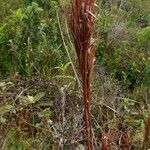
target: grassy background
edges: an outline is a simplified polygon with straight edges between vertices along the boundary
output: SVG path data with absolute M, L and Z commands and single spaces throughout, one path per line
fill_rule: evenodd
M 0 145 L 5 150 L 41 150 L 62 149 L 66 150 L 73 149 L 86 149 L 82 134 L 83 130 L 82 113 L 82 102 L 79 88 L 63 43 L 59 28 L 57 14 L 59 14 L 62 30 L 69 53 L 76 68 L 77 68 L 76 56 L 69 37 L 68 36 L 62 9 L 58 0 L 4 0 L 0 2 L 0 104 Z M 95 34 L 98 34 L 97 39 L 97 49 L 93 83 L 93 99 L 92 103 L 93 125 L 93 129 L 95 137 L 95 146 L 97 150 L 101 149 L 101 142 L 102 133 L 105 133 L 109 139 L 111 149 L 122 149 L 129 148 L 137 150 L 141 149 L 144 138 L 145 127 L 146 121 L 149 115 L 150 99 L 150 8 L 150 0 L 138 0 L 140 1 L 130 0 L 125 1 L 117 0 L 112 1 L 102 0 L 98 0 L 96 10 L 97 14 Z

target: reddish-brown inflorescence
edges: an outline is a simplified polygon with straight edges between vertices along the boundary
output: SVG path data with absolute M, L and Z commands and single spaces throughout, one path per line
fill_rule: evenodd
M 73 43 L 75 48 L 78 60 L 79 66 L 79 70 L 81 77 L 83 92 L 84 107 L 84 111 L 85 131 L 86 131 L 85 135 L 87 140 L 87 144 L 88 150 L 92 150 L 93 148 L 92 127 L 90 110 L 91 92 L 91 79 L 92 73 L 95 57 L 95 43 L 93 38 L 92 37 L 94 29 L 94 22 L 95 18 L 94 13 L 94 8 L 95 0 L 73 0 L 73 1 L 69 10 L 67 13 L 68 18 L 67 18 L 69 29 L 73 39 Z
M 145 128 L 144 139 L 143 143 L 142 150 L 147 150 L 148 148 L 148 147 L 150 140 L 150 116 L 148 116 L 147 120 L 145 122 Z

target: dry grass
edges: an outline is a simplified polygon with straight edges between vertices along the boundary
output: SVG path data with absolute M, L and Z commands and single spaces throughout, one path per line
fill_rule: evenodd
M 74 45 L 76 52 L 78 60 L 79 67 L 79 71 L 81 76 L 82 88 L 83 88 L 84 114 L 85 127 L 86 133 L 85 133 L 87 140 L 87 148 L 88 150 L 92 150 L 93 148 L 93 140 L 91 118 L 90 108 L 91 94 L 91 83 L 92 73 L 95 56 L 95 44 L 93 39 L 92 39 L 94 27 L 94 19 L 95 21 L 94 10 L 95 0 L 73 0 L 69 10 L 67 13 L 68 27 L 69 25 L 70 32 L 72 36 Z

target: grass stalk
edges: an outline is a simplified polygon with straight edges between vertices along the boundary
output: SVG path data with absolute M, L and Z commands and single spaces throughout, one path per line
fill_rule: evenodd
M 144 138 L 143 143 L 142 150 L 147 150 L 148 148 L 148 147 L 150 140 L 150 115 L 145 122 L 145 127 Z
M 69 11 L 66 13 L 68 17 L 67 20 L 68 25 L 70 32 L 72 36 L 73 42 L 76 52 L 78 60 L 79 68 L 79 70 L 81 78 L 83 94 L 84 115 L 85 129 L 85 136 L 87 140 L 87 149 L 89 150 L 93 150 L 93 139 L 92 130 L 91 115 L 90 111 L 91 95 L 91 83 L 92 73 L 95 57 L 95 42 L 92 37 L 93 36 L 94 26 L 94 22 L 95 18 L 94 13 L 94 8 L 95 0 L 73 0 L 70 7 Z

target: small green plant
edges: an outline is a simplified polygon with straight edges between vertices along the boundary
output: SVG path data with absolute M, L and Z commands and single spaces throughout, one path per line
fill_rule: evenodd
M 5 140 L 6 140 L 3 146 L 4 149 L 15 150 L 26 150 L 31 148 L 31 144 L 30 139 L 22 139 L 24 138 L 19 139 L 17 135 L 17 133 L 19 129 L 15 128 L 13 128 L 8 131 L 10 132 L 8 132 Z
M 144 70 L 144 82 L 146 86 L 149 86 L 150 84 L 150 60 L 146 62 Z

